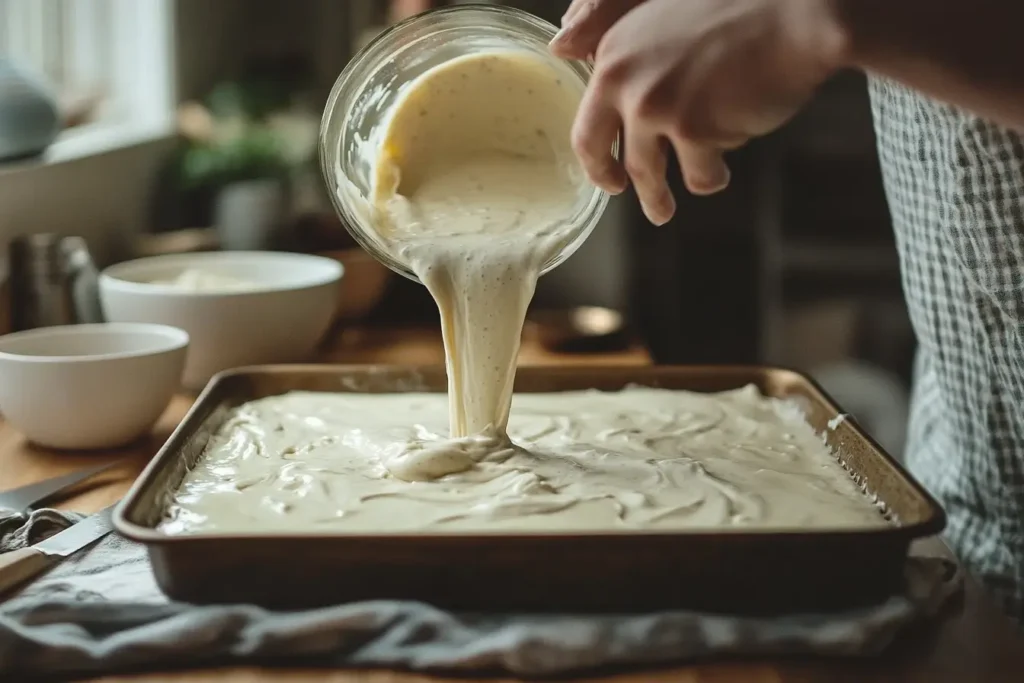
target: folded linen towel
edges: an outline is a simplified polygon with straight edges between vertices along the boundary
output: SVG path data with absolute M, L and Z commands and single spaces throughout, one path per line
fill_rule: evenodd
M 114 534 L 66 561 L 0 606 L 0 680 L 22 680 L 17 676 L 110 674 L 150 667 L 176 668 L 254 659 L 308 665 L 365 667 L 371 666 L 464 672 L 502 671 L 521 676 L 551 676 L 604 666 L 651 665 L 714 655 L 799 655 L 867 656 L 879 653 L 913 622 L 936 615 L 944 603 L 962 588 L 962 576 L 953 562 L 935 558 L 909 558 L 906 569 L 906 590 L 877 606 L 838 613 L 759 618 L 677 611 L 631 615 L 556 615 L 451 613 L 416 602 L 380 601 L 335 605 L 301 612 L 273 612 L 251 605 L 196 606 L 169 601 L 158 589 L 144 548 Z M 9 551 L 41 540 L 81 517 L 42 509 L 24 523 L 18 519 L 0 520 L 0 551 Z

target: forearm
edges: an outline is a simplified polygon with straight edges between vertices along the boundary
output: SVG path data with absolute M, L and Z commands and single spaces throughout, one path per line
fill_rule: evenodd
M 845 38 L 843 59 L 846 64 L 887 76 L 928 94 L 1020 130 L 1024 130 L 1024 0 L 822 0 L 830 4 Z

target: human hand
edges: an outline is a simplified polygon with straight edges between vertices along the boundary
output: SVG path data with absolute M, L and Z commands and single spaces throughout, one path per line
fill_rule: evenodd
M 555 55 L 564 59 L 588 59 L 592 57 L 605 33 L 620 19 L 644 0 L 573 0 L 561 20 L 561 29 L 550 44 L 550 49 Z
M 435 3 L 431 0 L 390 0 L 388 10 L 388 23 L 393 24 L 411 17 L 432 8 Z
M 710 194 L 725 188 L 730 176 L 722 154 L 781 126 L 810 98 L 816 88 L 842 63 L 843 35 L 830 12 L 829 0 L 604 0 L 577 3 L 593 16 L 602 11 L 600 25 L 628 3 L 634 5 L 600 37 L 595 56 L 595 73 L 585 95 L 573 129 L 573 146 L 592 182 L 610 192 L 620 193 L 631 179 L 648 218 L 657 225 L 667 222 L 675 212 L 675 202 L 667 182 L 667 151 L 671 147 L 678 156 L 687 188 L 695 194 Z M 611 151 L 621 128 L 623 136 L 623 162 L 616 161 Z M 583 50 L 588 42 L 580 37 L 573 50 Z

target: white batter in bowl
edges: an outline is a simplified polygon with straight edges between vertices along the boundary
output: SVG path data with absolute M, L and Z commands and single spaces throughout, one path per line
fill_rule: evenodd
M 584 89 L 593 69 L 586 63 L 561 61 L 551 56 L 547 46 L 558 30 L 555 26 L 519 9 L 497 6 L 453 6 L 430 11 L 400 23 L 383 32 L 353 58 L 336 81 L 326 106 L 320 130 L 320 165 L 334 205 L 346 227 L 359 244 L 394 271 L 413 280 L 419 279 L 409 266 L 393 256 L 374 228 L 365 203 L 357 200 L 371 196 L 375 180 L 377 152 L 396 103 L 427 72 L 450 61 L 483 53 L 517 51 L 529 54 L 558 72 L 566 88 Z M 596 187 L 588 187 L 566 220 L 568 241 L 541 266 L 541 274 L 551 271 L 572 255 L 595 228 L 607 206 L 610 196 Z M 568 143 L 568 130 L 562 140 Z M 478 102 L 485 107 L 492 103 Z

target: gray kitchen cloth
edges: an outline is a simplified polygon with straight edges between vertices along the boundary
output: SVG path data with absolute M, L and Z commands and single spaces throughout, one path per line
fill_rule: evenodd
M 62 676 L 120 673 L 147 668 L 177 668 L 246 661 L 344 667 L 380 667 L 461 673 L 502 672 L 528 677 L 556 676 L 605 666 L 662 664 L 712 655 L 794 655 L 868 656 L 881 652 L 910 624 L 932 616 L 962 587 L 962 576 L 954 563 L 935 558 L 910 558 L 907 567 L 907 590 L 878 606 L 836 614 L 803 614 L 772 618 L 753 618 L 678 611 L 631 615 L 452 614 L 418 602 L 381 601 L 346 604 L 299 612 L 273 612 L 251 605 L 196 606 L 171 602 L 157 588 L 144 547 L 112 534 L 88 550 L 70 558 L 0 606 L 0 681 L 21 680 L 37 675 Z M 80 518 L 42 509 L 27 520 L 0 520 L 0 551 L 12 550 L 39 541 Z

